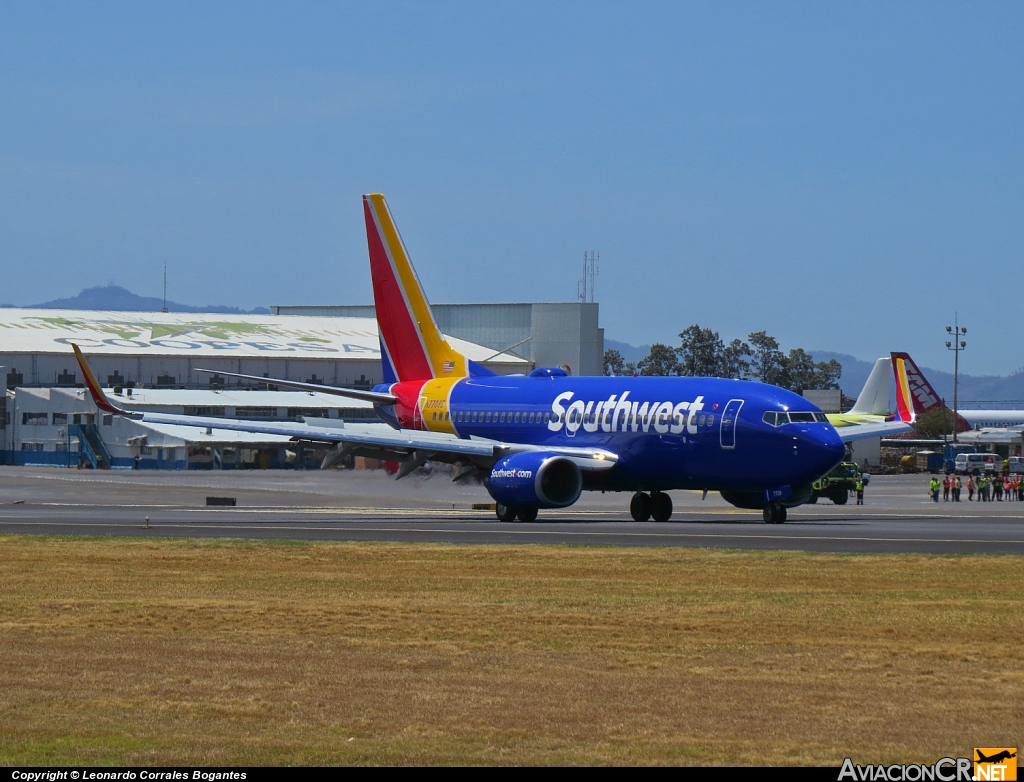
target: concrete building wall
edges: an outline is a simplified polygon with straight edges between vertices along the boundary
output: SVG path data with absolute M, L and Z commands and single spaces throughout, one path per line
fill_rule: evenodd
M 499 351 L 510 349 L 509 354 L 527 359 L 536 367 L 569 364 L 574 374 L 597 375 L 603 373 L 604 334 L 599 325 L 599 305 L 595 303 L 568 302 L 561 303 L 443 304 L 431 305 L 439 328 L 445 334 Z M 297 305 L 270 307 L 274 315 L 297 316 L 374 318 L 376 313 L 373 305 L 330 305 L 316 306 Z
M 852 455 L 851 460 L 862 466 L 866 460 L 870 467 L 878 467 L 880 463 L 880 445 L 881 437 L 873 437 L 855 441 L 850 444 Z
M 807 389 L 802 392 L 803 397 L 807 399 L 818 407 L 822 412 L 829 413 L 837 413 L 841 412 L 841 399 L 842 393 L 840 389 Z
M 531 331 L 532 359 L 536 366 L 556 366 L 564 363 L 570 366 L 575 375 L 602 375 L 603 363 L 603 331 L 598 328 L 598 305 L 594 303 L 574 304 L 533 304 Z
M 0 365 L 0 464 L 8 463 L 6 455 L 10 448 L 10 439 L 12 431 L 11 421 L 14 404 L 13 393 L 9 395 L 6 383 L 6 369 Z
M 516 345 L 509 353 L 534 361 L 529 340 L 533 334 L 531 327 L 533 305 L 526 304 L 489 305 L 485 304 L 468 304 L 464 305 L 441 305 L 434 308 L 435 316 L 442 333 L 483 345 L 497 351 Z M 466 335 L 474 335 L 472 339 Z

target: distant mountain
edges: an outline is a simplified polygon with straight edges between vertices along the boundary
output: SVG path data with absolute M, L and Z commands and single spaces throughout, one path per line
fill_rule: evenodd
M 155 312 L 159 312 L 164 305 L 161 298 L 139 296 L 119 286 L 109 285 L 84 289 L 76 296 L 28 306 L 28 308 Z M 269 308 L 259 307 L 249 310 L 220 305 L 193 306 L 167 301 L 167 309 L 171 312 L 197 313 L 252 314 L 269 314 Z
M 618 350 L 624 361 L 636 363 L 647 356 L 650 350 L 650 345 L 645 345 L 638 347 L 606 338 L 604 341 L 604 349 L 609 350 L 613 349 Z
M 1024 409 L 1024 371 L 1019 371 L 1009 376 L 974 376 L 961 374 L 959 378 L 959 400 L 962 407 L 972 407 L 987 408 L 1012 406 L 1018 409 Z M 847 397 L 856 398 L 867 379 L 875 361 L 865 361 L 850 355 L 822 350 L 809 350 L 815 361 L 837 360 L 842 366 L 841 389 Z M 949 372 L 921 366 L 921 370 L 932 385 L 951 408 L 953 400 L 953 374 Z M 626 361 L 638 361 L 647 355 L 650 346 L 637 347 L 605 338 L 605 349 L 617 349 Z M 992 400 L 1001 400 L 1012 404 L 992 404 Z

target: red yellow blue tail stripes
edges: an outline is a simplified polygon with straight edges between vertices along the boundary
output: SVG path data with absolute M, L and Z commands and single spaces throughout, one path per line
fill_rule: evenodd
M 398 381 L 402 382 L 437 378 L 455 379 L 469 376 L 469 361 L 449 345 L 439 330 L 410 259 L 382 194 L 368 194 L 363 197 L 370 263 L 377 319 L 384 351 L 390 362 Z
M 895 384 L 897 412 L 899 420 L 907 422 L 914 422 L 915 416 L 914 405 L 910 390 L 906 367 L 906 359 L 893 354 L 892 363 Z

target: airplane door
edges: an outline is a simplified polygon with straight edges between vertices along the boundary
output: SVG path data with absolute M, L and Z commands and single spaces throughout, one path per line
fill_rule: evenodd
M 745 400 L 737 399 L 731 399 L 724 409 L 722 414 L 720 428 L 720 444 L 723 449 L 734 449 L 736 444 L 736 427 L 740 410 Z

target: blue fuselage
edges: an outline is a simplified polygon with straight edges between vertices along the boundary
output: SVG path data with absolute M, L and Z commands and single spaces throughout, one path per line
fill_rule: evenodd
M 585 474 L 587 489 L 636 490 L 700 489 L 759 492 L 776 486 L 806 486 L 831 470 L 843 457 L 846 446 L 818 408 L 799 395 L 777 387 L 754 382 L 714 378 L 493 376 L 464 378 L 452 384 L 446 398 L 424 404 L 418 415 L 417 428 L 540 446 L 601 448 L 618 455 L 613 469 Z

